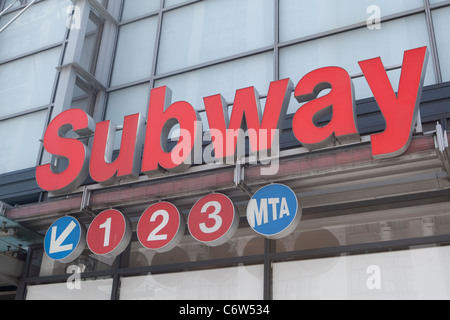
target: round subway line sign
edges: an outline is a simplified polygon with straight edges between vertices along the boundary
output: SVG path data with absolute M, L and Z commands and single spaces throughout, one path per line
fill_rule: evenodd
M 239 212 L 230 198 L 220 193 L 213 193 L 205 196 L 196 202 L 191 209 L 186 223 L 184 215 L 178 210 L 176 206 L 168 202 L 159 202 L 148 207 L 141 216 L 138 222 L 136 231 L 138 239 L 142 246 L 159 253 L 167 252 L 175 248 L 180 242 L 188 226 L 191 237 L 198 241 L 212 247 L 223 245 L 233 237 L 239 226 L 240 218 Z M 47 231 L 44 241 L 44 250 L 50 259 L 64 263 L 72 262 L 81 255 L 87 244 L 92 253 L 108 258 L 113 258 L 119 255 L 126 249 L 130 242 L 132 233 L 130 220 L 118 210 L 110 209 L 102 212 L 92 221 L 87 232 L 85 226 L 76 219 L 69 216 L 61 218 L 54 222 Z M 296 229 L 301 219 L 302 211 L 299 200 L 293 190 L 283 184 L 271 184 L 260 189 L 254 194 L 248 204 L 246 214 L 249 225 L 257 233 L 269 239 L 279 239 L 288 235 Z
M 198 241 L 212 247 L 219 246 L 229 241 L 239 227 L 239 213 L 231 199 L 223 194 L 213 193 L 202 198 L 195 203 L 190 212 L 188 220 L 188 228 L 192 236 Z
M 101 256 L 109 257 L 113 258 L 121 254 L 127 247 L 132 235 L 131 227 L 131 223 L 128 218 L 123 215 L 120 211 L 113 209 L 109 209 L 99 214 L 92 222 L 88 230 L 87 237 L 87 243 L 90 250 L 95 254 Z
M 57 220 L 51 225 L 46 234 L 44 240 L 44 250 L 50 259 L 63 263 L 68 263 L 77 259 L 86 247 L 86 230 L 83 224 L 81 224 L 77 219 L 67 216 Z
M 285 237 L 294 231 L 297 227 L 301 219 L 302 213 L 298 198 L 293 190 L 286 186 L 281 184 L 271 184 L 260 189 L 254 194 L 249 203 L 247 209 L 247 219 L 250 226 L 254 231 L 263 236 L 270 239 L 280 239 Z
M 185 222 L 184 217 L 173 204 L 166 202 L 159 202 L 146 209 L 139 220 L 137 228 L 137 235 L 140 242 L 145 248 L 153 250 L 160 253 L 167 252 L 171 250 L 177 246 L 184 234 L 185 230 Z

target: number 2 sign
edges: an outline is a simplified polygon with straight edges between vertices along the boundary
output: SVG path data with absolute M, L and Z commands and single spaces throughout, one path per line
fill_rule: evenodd
M 173 204 L 166 202 L 161 202 L 153 205 L 146 209 L 140 219 L 137 228 L 137 235 L 140 242 L 143 246 L 161 253 L 169 251 L 176 247 L 184 234 L 185 228 L 184 217 Z

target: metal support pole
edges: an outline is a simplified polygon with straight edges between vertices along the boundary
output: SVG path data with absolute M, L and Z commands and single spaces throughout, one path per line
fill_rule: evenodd
M 1 33 L 7 28 L 16 20 L 32 5 L 38 0 L 34 0 L 31 2 L 23 9 L 10 21 L 4 26 L 0 29 L 0 33 Z M 1 13 L 3 14 L 5 11 Z M 10 7 L 6 8 L 9 9 L 9 8 Z
M 16 0 L 1 12 L 0 13 L 0 17 L 2 17 L 10 8 L 16 4 L 19 0 Z

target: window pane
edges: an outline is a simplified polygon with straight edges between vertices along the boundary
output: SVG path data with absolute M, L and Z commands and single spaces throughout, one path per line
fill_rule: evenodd
M 140 85 L 116 91 L 109 94 L 105 120 L 111 120 L 117 125 L 123 125 L 125 116 L 140 113 L 145 117 L 147 116 L 150 92 L 149 83 Z M 114 149 L 118 150 L 120 147 L 122 132 L 116 132 L 114 143 Z
M 239 228 L 231 239 L 226 243 L 216 247 L 209 247 L 196 240 L 190 235 L 185 235 L 177 246 L 169 252 L 159 253 L 150 249 L 144 248 L 140 242 L 136 240 L 131 243 L 129 260 L 127 268 L 137 268 L 147 266 L 187 263 L 191 262 L 235 258 L 242 256 L 260 255 L 264 253 L 264 238 L 255 234 L 251 228 Z
M 197 271 L 124 278 L 121 281 L 121 289 L 120 298 L 123 300 L 225 300 L 263 300 L 263 268 L 262 264 L 253 266 L 244 266 L 229 268 Z
M 95 102 L 96 96 L 96 92 L 89 87 L 89 85 L 79 78 L 77 78 L 75 86 L 71 104 L 71 108 L 75 108 L 80 109 L 91 115 L 93 114 L 93 109 Z
M 423 7 L 423 0 L 398 0 L 394 1 L 388 0 L 382 0 L 374 2 L 373 0 L 342 0 L 338 1 L 332 0 L 280 0 L 280 40 L 285 41 L 303 37 L 314 34 L 361 22 L 365 22 L 375 13 L 370 6 L 376 4 L 380 10 L 381 16 L 387 16 L 398 12 L 420 7 Z
M 178 69 L 225 57 L 231 55 L 259 48 L 273 44 L 274 24 L 274 5 L 272 0 L 219 0 L 211 1 L 207 0 L 164 13 L 157 69 L 158 74 L 169 72 Z
M 182 3 L 188 1 L 186 0 L 165 0 L 164 5 L 166 7 L 168 7 Z
M 163 79 L 156 81 L 155 87 L 166 85 L 173 91 L 173 102 L 183 100 L 192 104 L 196 110 L 204 109 L 203 98 L 212 95 L 221 93 L 227 101 L 233 101 L 236 90 L 250 86 L 255 86 L 260 94 L 267 93 L 270 83 L 273 79 L 273 53 L 269 52 L 251 57 L 217 65 Z
M 359 299 L 368 300 L 399 300 L 450 299 L 448 284 L 450 280 L 448 270 L 450 266 L 450 247 L 435 247 L 421 249 L 380 253 L 309 260 L 291 262 L 275 263 L 273 271 L 273 294 L 275 300 L 306 299 L 355 300 Z
M 150 18 L 126 25 L 120 28 L 120 32 L 115 59 L 111 86 L 114 86 L 146 78 L 151 76 L 157 27 L 157 17 Z
M 370 30 L 363 28 L 287 47 L 280 50 L 280 78 L 290 77 L 295 84 L 310 71 L 327 66 L 338 66 L 345 69 L 352 75 L 362 72 L 357 62 L 381 56 L 385 66 L 402 65 L 404 51 L 423 46 L 429 46 L 426 22 L 423 13 L 413 16 L 384 23 L 380 30 Z M 372 95 L 363 77 L 355 80 L 356 97 L 363 98 Z M 435 83 L 432 59 L 429 59 L 425 84 L 431 84 Z M 399 79 L 397 75 L 401 75 L 398 70 L 389 72 L 395 89 L 397 89 Z
M 54 284 L 42 285 L 28 286 L 26 299 L 29 300 L 110 300 L 111 297 L 113 279 L 104 279 L 102 280 L 97 280 L 81 281 L 79 289 L 70 290 L 67 283 Z
M 17 55 L 35 50 L 55 43 L 63 40 L 64 38 L 68 16 L 68 9 L 72 3 L 70 0 L 49 0 L 42 1 L 33 5 L 22 15 L 3 32 L 0 35 L 0 61 L 10 58 Z M 18 13 L 17 11 L 2 17 L 0 21 L 0 28 L 8 22 Z
M 43 106 L 51 102 L 51 96 L 55 80 L 56 70 L 59 60 L 61 48 L 57 48 L 49 50 L 21 59 L 6 64 L 0 65 L 0 117 L 2 117 L 24 111 L 36 107 Z
M 433 19 L 435 31 L 439 57 L 443 81 L 450 81 L 450 38 L 448 34 L 448 30 L 450 30 L 450 7 L 439 9 L 433 11 Z
M 303 43 L 293 46 L 287 47 L 281 50 L 280 65 L 282 76 L 291 73 L 297 73 L 297 79 L 313 69 L 327 66 L 339 66 L 345 69 L 351 74 L 360 73 L 358 61 L 369 59 L 380 56 L 386 66 L 390 66 L 402 63 L 404 51 L 422 46 L 429 46 L 427 28 L 425 18 L 423 14 L 413 16 L 392 21 L 385 23 L 380 30 L 370 30 L 363 28 Z M 434 70 L 430 67 L 429 71 Z
M 360 77 L 352 80 L 355 87 L 355 97 L 357 100 L 366 98 L 373 97 L 373 94 L 365 78 L 366 77 Z M 400 79 L 401 73 L 401 69 L 396 69 L 387 72 L 388 77 L 390 81 L 395 92 L 399 91 L 398 90 Z
M 355 99 L 358 100 L 373 97 L 373 94 L 365 78 L 363 77 L 353 78 L 352 80 L 355 90 Z M 390 81 L 395 92 L 397 92 L 399 84 L 401 72 L 401 69 L 397 69 L 386 72 Z M 303 104 L 299 104 L 294 95 L 292 95 L 290 101 L 289 107 L 287 113 L 288 114 L 294 114 Z M 327 93 L 327 91 L 323 91 L 323 95 Z
M 94 52 L 95 40 L 95 35 L 91 35 L 87 37 L 86 37 L 84 42 L 82 55 L 80 63 L 81 67 L 83 67 L 86 71 L 90 72 L 91 70 L 92 61 Z
M 36 166 L 40 145 L 39 139 L 41 139 L 46 121 L 47 110 L 38 112 L 8 120 L 0 121 L 0 135 L 2 138 L 0 141 L 0 149 L 4 151 L 0 153 L 0 174 L 11 172 Z
M 95 14 L 91 12 L 86 33 L 85 39 L 83 45 L 82 53 L 80 61 L 80 65 L 87 71 L 94 75 L 95 71 L 96 61 L 98 48 L 96 48 L 102 28 L 102 24 L 99 17 L 98 19 Z
M 122 20 L 125 20 L 137 17 L 160 9 L 160 0 L 144 0 L 146 1 L 138 0 L 125 0 L 123 9 Z
M 109 94 L 107 109 L 105 117 L 106 120 L 111 120 L 118 124 L 123 124 L 123 120 L 125 116 L 137 113 L 141 113 L 143 116 L 147 116 L 147 111 L 150 93 L 149 84 L 144 84 L 116 91 Z
M 4 9 L 5 9 L 10 5 L 16 1 L 14 0 L 6 0 L 5 2 Z M 9 9 L 11 10 L 16 8 L 20 6 L 20 1 L 18 1 Z

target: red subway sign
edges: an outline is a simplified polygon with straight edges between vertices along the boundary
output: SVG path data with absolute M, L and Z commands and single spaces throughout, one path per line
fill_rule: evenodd
M 113 161 L 113 150 L 116 127 L 110 120 L 95 124 L 94 120 L 82 110 L 70 109 L 56 116 L 47 127 L 43 142 L 45 150 L 57 159 L 68 159 L 68 164 L 63 170 L 52 163 L 38 166 L 36 172 L 37 183 L 41 188 L 54 194 L 62 194 L 72 192 L 80 186 L 88 176 L 101 185 L 112 185 L 123 179 L 137 179 L 141 172 L 150 176 L 160 169 L 177 172 L 184 171 L 192 164 L 203 163 L 211 158 L 217 163 L 242 158 L 240 142 L 244 136 L 248 137 L 251 154 L 260 159 L 277 153 L 279 133 L 282 129 L 292 92 L 297 101 L 303 104 L 296 112 L 293 118 L 292 127 L 295 138 L 307 149 L 314 150 L 326 147 L 335 142 L 360 141 L 356 120 L 355 95 L 352 80 L 347 71 L 339 67 L 325 67 L 313 71 L 304 76 L 295 87 L 289 78 L 270 83 L 263 113 L 260 104 L 260 96 L 254 87 L 244 88 L 236 91 L 232 112 L 229 117 L 226 100 L 220 94 L 203 98 L 212 142 L 202 151 L 203 135 L 203 124 L 199 115 L 192 105 L 185 101 L 171 102 L 171 90 L 166 87 L 151 89 L 147 120 L 140 114 L 125 116 L 119 156 Z M 428 59 L 428 51 L 426 47 L 405 51 L 399 87 L 396 95 L 380 58 L 358 62 L 386 122 L 386 131 L 371 135 L 372 156 L 376 159 L 397 157 L 405 152 L 409 146 L 416 123 Z M 180 136 L 174 148 L 167 146 L 169 131 L 178 123 Z M 320 117 L 332 111 L 331 121 L 321 128 L 315 124 Z M 86 146 L 79 137 L 94 136 L 92 146 Z M 77 134 L 78 138 L 65 137 L 70 130 Z M 324 89 L 330 89 L 326 95 L 318 96 Z

